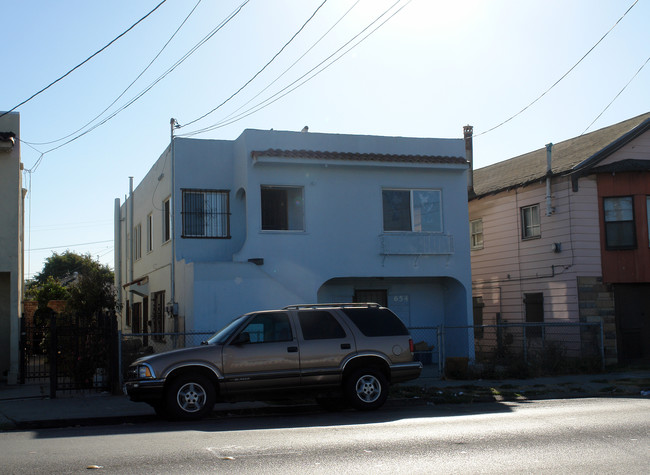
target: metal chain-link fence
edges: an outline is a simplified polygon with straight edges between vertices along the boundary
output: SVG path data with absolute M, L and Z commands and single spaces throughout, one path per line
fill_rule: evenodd
M 498 325 L 409 327 L 414 344 L 414 358 L 422 363 L 427 373 L 443 376 L 496 378 L 509 377 L 527 377 L 565 373 L 595 372 L 604 369 L 604 348 L 603 329 L 601 323 L 511 323 Z M 197 346 L 214 334 L 212 331 L 191 333 L 155 333 L 121 334 L 119 353 L 122 372 L 139 357 L 174 349 Z M 464 358 L 449 358 L 445 350 L 447 342 L 467 341 L 469 335 L 474 337 L 474 359 Z

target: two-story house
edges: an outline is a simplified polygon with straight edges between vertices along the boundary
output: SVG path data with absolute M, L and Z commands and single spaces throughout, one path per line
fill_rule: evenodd
M 474 171 L 474 194 L 469 203 L 474 314 L 475 324 L 489 324 L 515 322 L 603 322 L 606 363 L 613 363 L 650 358 L 650 243 L 649 239 L 650 195 L 650 113 L 601 129 Z
M 137 333 L 216 331 L 241 313 L 302 303 L 372 301 L 392 308 L 409 327 L 471 324 L 471 280 L 467 218 L 467 164 L 463 139 L 443 139 L 364 136 L 246 129 L 235 141 L 175 138 L 137 187 L 131 190 L 125 202 L 115 201 L 116 279 L 123 305 L 123 331 Z M 471 357 L 474 348 L 470 329 L 446 339 L 446 355 Z
M 8 113 L 0 117 L 0 224 L 0 304 L 0 379 L 15 385 L 18 379 L 19 357 L 20 320 L 22 306 L 23 266 L 24 247 L 23 242 L 23 226 L 24 194 L 22 186 L 22 165 L 20 157 L 19 129 L 20 123 L 19 113 Z

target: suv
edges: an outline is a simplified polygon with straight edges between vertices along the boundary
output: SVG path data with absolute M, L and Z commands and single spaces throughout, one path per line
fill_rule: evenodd
M 307 391 L 325 408 L 334 409 L 349 405 L 360 410 L 378 409 L 386 401 L 389 384 L 415 379 L 420 375 L 422 364 L 413 360 L 413 342 L 406 327 L 392 311 L 376 304 L 356 304 L 320 304 L 288 306 L 280 310 L 254 312 L 240 316 L 199 346 L 160 353 L 137 359 L 128 369 L 124 390 L 133 401 L 143 401 L 152 405 L 158 415 L 174 419 L 198 419 L 207 415 L 217 401 L 250 400 L 268 400 L 278 396 L 295 395 Z

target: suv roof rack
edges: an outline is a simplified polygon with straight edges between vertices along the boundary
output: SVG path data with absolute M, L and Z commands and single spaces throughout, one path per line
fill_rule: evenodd
M 365 303 L 329 303 L 307 304 L 298 304 L 286 306 L 282 309 L 286 310 L 293 309 L 293 310 L 300 309 L 323 308 L 332 308 L 330 307 L 343 308 L 357 307 L 364 308 L 366 307 L 371 308 L 380 308 L 381 305 L 371 302 L 367 302 Z

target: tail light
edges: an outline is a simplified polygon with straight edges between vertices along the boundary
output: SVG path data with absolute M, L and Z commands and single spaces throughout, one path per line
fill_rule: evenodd
M 409 338 L 409 348 L 411 353 L 414 353 L 414 344 L 412 338 Z

